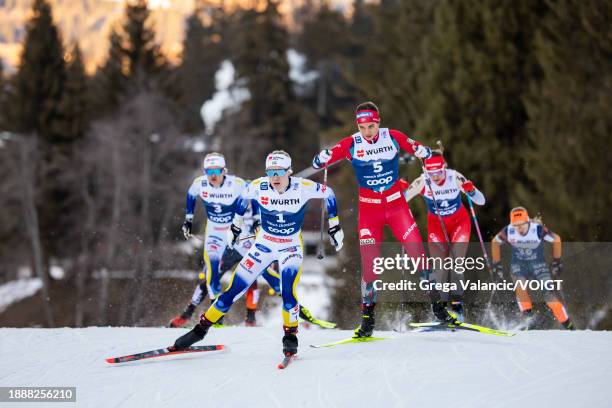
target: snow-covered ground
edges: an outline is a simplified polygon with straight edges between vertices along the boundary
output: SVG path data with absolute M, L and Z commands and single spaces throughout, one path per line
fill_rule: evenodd
M 159 348 L 170 344 L 186 330 L 157 328 L 0 329 L 0 386 L 76 386 L 78 407 L 314 407 L 551 407 L 610 407 L 610 385 L 612 381 L 612 332 L 523 331 L 510 339 L 469 332 L 378 333 L 395 339 L 374 343 L 351 344 L 327 349 L 311 349 L 309 344 L 331 341 L 349 336 L 351 332 L 335 330 L 300 330 L 300 358 L 286 370 L 277 370 L 276 365 L 280 359 L 281 329 L 268 327 L 250 328 L 235 327 L 223 329 L 212 329 L 203 344 L 229 344 L 230 350 L 224 353 L 183 356 L 178 359 L 156 359 L 116 366 L 107 365 L 103 358 Z M 75 405 L 54 403 L 50 407 Z

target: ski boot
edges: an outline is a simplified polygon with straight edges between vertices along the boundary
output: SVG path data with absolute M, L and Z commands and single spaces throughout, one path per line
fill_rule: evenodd
M 247 315 L 245 321 L 245 326 L 250 327 L 255 327 L 256 325 L 256 314 L 255 316 L 256 310 L 254 309 L 247 309 Z
M 573 331 L 577 329 L 576 328 L 569 318 L 564 322 L 562 324 L 565 329 Z
M 174 351 L 184 349 L 189 347 L 195 343 L 202 340 L 205 336 L 210 328 L 213 324 L 203 315 L 202 316 L 199 323 L 195 325 L 193 329 L 184 335 L 180 337 L 175 341 L 174 345 L 168 348 L 170 351 Z
M 519 329 L 524 331 L 536 329 L 539 325 L 539 320 L 534 314 L 532 309 L 528 309 L 521 312 L 522 315 L 524 319 L 524 321 L 521 328 Z
M 435 316 L 439 321 L 445 324 L 459 325 L 461 322 L 457 319 L 457 315 L 453 312 L 449 312 L 446 307 L 444 302 L 438 301 L 434 301 L 432 304 L 432 309 Z
M 354 330 L 353 338 L 357 338 L 370 337 L 372 336 L 375 324 L 375 319 L 374 312 L 375 304 L 367 306 L 362 304 L 362 322 L 359 327 Z
M 185 310 L 180 314 L 182 315 L 177 316 L 170 321 L 169 326 L 171 328 L 179 328 L 184 326 L 188 323 L 192 316 L 196 308 L 196 306 L 190 303 Z
M 460 322 L 462 323 L 465 321 L 464 314 L 464 309 L 463 302 L 461 301 L 452 301 L 451 304 L 451 311 L 456 315 L 456 319 Z
M 314 323 L 314 319 L 315 320 L 310 311 L 306 308 L 300 305 L 299 316 L 302 319 L 310 323 Z
M 283 353 L 286 357 L 291 356 L 297 354 L 298 342 L 297 336 L 298 328 L 296 327 L 283 326 L 284 331 L 284 335 L 282 341 L 283 349 Z
M 213 327 L 218 328 L 224 328 L 226 327 L 223 322 L 225 316 L 223 315 L 217 322 L 213 323 Z

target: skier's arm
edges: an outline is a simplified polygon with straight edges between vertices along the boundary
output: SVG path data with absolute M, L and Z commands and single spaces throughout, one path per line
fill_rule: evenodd
M 243 225 L 243 220 L 244 216 L 247 211 L 249 204 L 253 205 L 253 214 L 259 213 L 259 207 L 256 198 L 256 191 L 259 187 L 259 183 L 256 181 L 251 183 L 244 189 L 239 198 L 236 207 L 236 211 L 232 223 L 237 226 Z
M 196 179 L 191 185 L 187 193 L 186 197 L 185 218 L 187 221 L 192 222 L 194 217 L 194 214 L 197 198 L 199 194 L 199 185 L 198 183 L 199 179 Z
M 336 198 L 332 189 L 328 186 L 324 186 L 318 183 L 313 182 L 309 180 L 302 180 L 304 198 L 308 200 L 312 198 L 318 198 L 325 199 L 328 216 L 328 223 L 329 227 L 328 232 L 331 243 L 338 252 L 343 246 L 344 234 L 340 226 L 337 207 Z
M 505 242 L 507 242 L 507 227 L 503 228 L 498 234 L 496 234 L 492 241 L 492 261 L 494 264 L 501 261 L 501 245 Z
M 328 166 L 336 162 L 345 158 L 351 160 L 351 149 L 353 142 L 352 137 L 346 137 L 339 142 L 333 147 L 330 149 L 325 149 L 320 152 L 313 160 L 312 165 L 315 169 L 321 168 L 326 165 Z
M 397 130 L 390 129 L 389 132 L 391 136 L 397 144 L 400 149 L 405 151 L 410 154 L 423 159 L 429 158 L 431 155 L 431 149 L 412 139 L 403 133 Z
M 456 172 L 457 176 L 456 181 L 458 188 L 472 200 L 476 204 L 481 206 L 485 204 L 485 198 L 482 192 L 474 186 L 474 185 L 471 181 L 466 179 L 460 172 Z
M 327 186 L 308 180 L 302 180 L 304 195 L 306 200 L 316 198 L 325 199 L 329 222 L 331 227 L 332 220 L 338 221 L 338 214 L 337 203 L 335 195 L 331 187 Z
M 548 242 L 551 242 L 553 246 L 553 259 L 557 260 L 561 258 L 562 254 L 562 242 L 560 236 L 551 231 L 543 225 L 540 226 L 539 234 L 542 239 Z
M 404 192 L 404 196 L 407 202 L 408 201 L 409 201 L 418 195 L 422 193 L 424 188 L 424 184 L 423 177 L 419 176 L 412 182 Z

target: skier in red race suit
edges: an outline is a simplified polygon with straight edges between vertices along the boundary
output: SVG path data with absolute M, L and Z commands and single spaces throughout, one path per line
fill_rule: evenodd
M 473 183 L 456 170 L 448 168 L 445 160 L 441 153 L 434 152 L 431 157 L 424 161 L 424 173 L 414 180 L 404 193 L 407 202 L 418 195 L 422 195 L 426 203 L 428 210 L 427 227 L 430 256 L 444 258 L 451 256 L 458 258 L 464 258 L 467 252 L 470 239 L 471 227 L 470 217 L 461 200 L 461 193 L 466 194 L 476 205 L 485 205 L 485 196 L 475 187 Z M 464 321 L 463 298 L 463 290 L 460 283 L 464 280 L 464 274 L 454 270 L 434 269 L 432 275 L 433 279 L 440 283 L 455 283 L 458 289 L 442 293 L 442 301 L 451 303 L 451 309 L 460 321 Z
M 422 159 L 431 157 L 431 149 L 411 139 L 398 130 L 379 128 L 380 119 L 378 107 L 373 102 L 366 102 L 357 106 L 356 113 L 358 132 L 343 139 L 332 148 L 323 150 L 313 159 L 313 167 L 319 169 L 343 159 L 350 161 L 354 169 L 359 186 L 358 223 L 362 272 L 362 320 L 361 324 L 355 331 L 355 337 L 372 337 L 375 322 L 374 313 L 377 297 L 373 283 L 378 277 L 373 271 L 374 259 L 380 256 L 380 245 L 382 241 L 384 225 L 388 225 L 397 239 L 401 242 L 408 256 L 416 258 L 424 258 L 424 249 L 418 227 L 414 220 L 407 202 L 403 199 L 402 190 L 398 175 L 399 169 L 398 165 L 400 149 Z M 432 300 L 432 307 L 437 318 L 443 321 L 454 322 L 455 318 L 449 314 L 437 293 L 431 292 L 430 296 Z M 420 270 L 421 275 L 429 277 L 429 270 Z

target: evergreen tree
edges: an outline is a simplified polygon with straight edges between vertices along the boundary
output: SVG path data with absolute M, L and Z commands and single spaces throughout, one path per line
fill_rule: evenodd
M 150 11 L 146 0 L 137 0 L 136 2 L 127 4 L 125 9 L 126 15 L 126 20 L 123 27 L 124 37 L 123 35 L 124 45 L 123 50 L 127 62 L 128 74 L 128 78 L 132 80 L 136 79 L 141 82 L 139 85 L 144 85 L 143 80 L 154 77 L 162 72 L 166 67 L 166 61 L 155 41 L 155 34 L 153 30 L 149 25 Z
M 63 47 L 59 32 L 52 19 L 51 5 L 45 0 L 34 0 L 32 7 L 32 17 L 27 23 L 25 40 L 18 69 L 14 79 L 11 109 L 11 127 L 16 131 L 22 133 L 36 133 L 44 142 L 53 143 L 62 138 L 58 133 L 58 123 L 62 120 L 59 110 L 66 74 Z
M 297 36 L 296 47 L 298 51 L 306 56 L 305 69 L 315 71 L 318 75 L 311 90 L 307 95 L 309 104 L 319 117 L 319 127 L 324 130 L 341 124 L 343 111 L 350 108 L 354 101 L 352 95 L 352 87 L 348 82 L 342 70 L 350 40 L 347 21 L 339 11 L 332 10 L 326 2 L 318 8 L 309 3 L 301 11 L 303 20 L 301 32 Z
M 180 103 L 185 119 L 185 128 L 189 131 L 196 131 L 202 128 L 201 108 L 204 102 L 212 97 L 216 89 L 215 74 L 226 53 L 224 49 L 225 38 L 224 25 L 225 18 L 223 10 L 217 7 L 211 7 L 207 9 L 199 8 L 187 20 L 185 38 L 183 42 L 183 52 L 181 64 L 176 71 L 181 91 Z M 203 22 L 203 17 L 207 17 L 210 22 L 207 26 Z
M 612 228 L 608 215 L 612 200 L 610 189 L 612 181 L 609 170 L 609 160 L 605 152 L 612 143 L 612 116 L 609 109 L 612 103 L 612 1 L 582 2 L 575 0 L 550 1 L 551 12 L 543 22 L 536 43 L 536 57 L 544 72 L 542 82 L 533 87 L 528 99 L 527 110 L 529 117 L 530 145 L 522 152 L 526 159 L 526 172 L 534 188 L 520 188 L 521 202 L 534 214 L 540 211 L 545 222 L 565 240 L 584 241 L 609 241 L 612 237 Z
M 170 85 L 169 72 L 166 60 L 155 41 L 155 34 L 150 25 L 149 17 L 150 13 L 146 0 L 138 0 L 135 2 L 126 4 L 125 13 L 125 19 L 122 26 L 118 29 L 111 31 L 108 57 L 103 65 L 96 74 L 94 87 L 96 97 L 95 110 L 97 117 L 114 112 L 126 98 L 143 90 L 156 88 L 165 90 L 168 95 L 174 92 Z
M 524 170 L 524 161 L 520 152 L 526 141 L 527 114 L 523 99 L 531 85 L 540 75 L 533 53 L 533 37 L 540 20 L 546 10 L 542 1 L 520 2 L 466 0 L 461 2 L 444 1 L 436 11 L 434 33 L 426 44 L 431 57 L 422 97 L 427 103 L 424 110 L 425 114 L 419 126 L 427 136 L 424 141 L 431 143 L 439 139 L 446 145 L 448 162 L 474 181 L 486 193 L 489 210 L 480 214 L 486 237 L 506 222 L 509 209 L 516 203 L 516 185 L 528 183 Z
M 243 107 L 248 113 L 248 121 L 251 127 L 243 133 L 251 138 L 252 143 L 268 149 L 284 149 L 293 155 L 296 170 L 308 166 L 317 149 L 316 145 L 312 143 L 313 133 L 306 125 L 312 122 L 301 107 L 294 91 L 294 84 L 289 76 L 289 65 L 287 57 L 288 43 L 288 32 L 282 24 L 277 2 L 269 0 L 262 11 L 250 9 L 242 11 L 239 21 L 240 30 L 235 39 L 234 46 L 235 63 L 238 81 L 244 83 L 250 94 L 250 98 Z
M 366 49 L 366 60 L 374 63 L 366 64 L 364 75 L 359 82 L 362 92 L 369 97 L 375 98 L 383 110 L 386 124 L 410 133 L 415 130 L 417 122 L 423 115 L 425 103 L 422 99 L 421 81 L 428 68 L 428 53 L 424 46 L 425 41 L 433 31 L 434 13 L 439 1 L 406 0 L 398 2 L 390 2 L 375 9 L 374 31 Z
M 110 34 L 109 39 L 109 48 L 108 55 L 103 65 L 97 71 L 94 80 L 94 84 L 95 96 L 94 100 L 95 108 L 95 116 L 100 116 L 114 111 L 119 107 L 122 96 L 127 86 L 127 79 L 124 66 L 123 58 L 124 52 L 121 37 L 117 30 L 113 29 Z
M 67 75 L 64 87 L 60 110 L 63 117 L 63 128 L 61 132 L 61 137 L 64 142 L 74 142 L 83 138 L 87 130 L 90 113 L 90 107 L 89 80 L 86 74 L 84 66 L 82 53 L 78 44 L 74 44 L 68 55 L 67 68 Z

